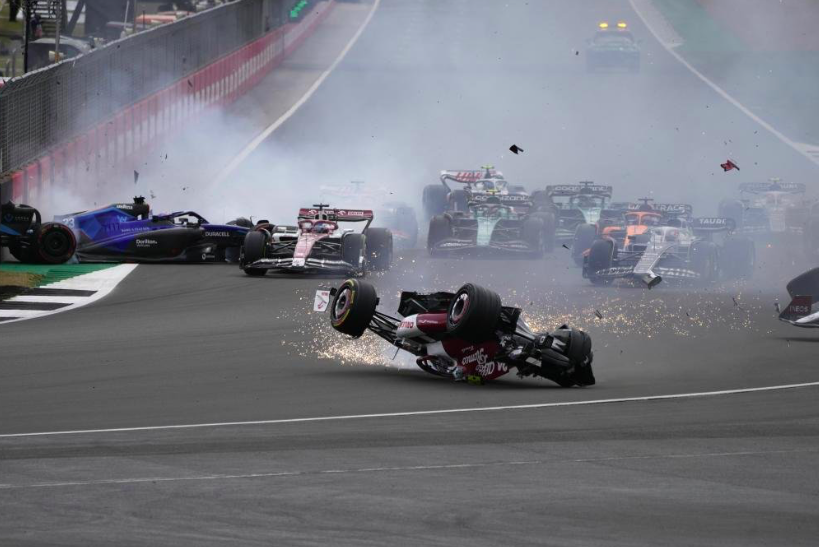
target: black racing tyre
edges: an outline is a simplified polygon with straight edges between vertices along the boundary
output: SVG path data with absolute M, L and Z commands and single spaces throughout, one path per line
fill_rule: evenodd
M 431 218 L 430 221 L 427 242 L 427 248 L 430 253 L 434 253 L 434 248 L 437 244 L 453 235 L 452 226 L 449 218 L 442 215 L 438 215 Z
M 391 231 L 386 228 L 369 228 L 365 230 L 366 260 L 368 269 L 374 271 L 385 271 L 389 270 L 392 262 L 393 254 L 393 236 Z
M 584 223 L 577 226 L 574 237 L 571 251 L 572 257 L 578 266 L 582 266 L 583 262 L 583 253 L 591 247 L 597 237 L 597 227 L 592 224 L 588 224 Z
M 461 189 L 450 191 L 449 198 L 449 210 L 454 211 L 464 212 L 468 211 L 468 204 L 469 198 L 467 192 Z
M 521 239 L 527 243 L 532 248 L 533 252 L 537 256 L 542 255 L 544 244 L 543 240 L 544 236 L 544 227 L 542 219 L 535 217 L 530 217 L 523 220 L 521 228 Z
M 450 302 L 447 313 L 447 329 L 452 336 L 473 342 L 481 342 L 492 338 L 499 320 L 501 311 L 501 300 L 498 294 L 490 290 L 480 286 L 469 283 L 460 288 Z
M 240 265 L 246 274 L 252 276 L 264 276 L 268 270 L 264 268 L 258 268 L 246 267 L 246 265 L 251 264 L 265 257 L 267 247 L 269 238 L 269 233 L 264 230 L 255 230 L 247 233 L 240 251 Z
M 76 250 L 76 239 L 71 229 L 63 224 L 55 223 L 45 223 L 40 226 L 35 235 L 34 255 L 39 262 L 50 264 L 61 264 L 69 260 L 74 254 Z
M 364 268 L 366 264 L 366 242 L 364 234 L 353 233 L 349 233 L 342 236 L 342 260 L 352 265 L 356 268 Z
M 440 184 L 425 186 L 422 200 L 425 214 L 428 218 L 437 215 L 442 214 L 447 210 L 449 189 L 445 186 Z
M 748 279 L 752 277 L 756 262 L 755 244 L 750 238 L 742 237 L 733 237 L 726 240 L 724 245 L 719 255 L 719 264 L 720 270 L 724 277 L 730 279 Z
M 609 239 L 597 239 L 591 246 L 587 266 L 587 276 L 592 283 L 596 285 L 606 285 L 611 283 L 611 278 L 596 276 L 595 272 L 611 268 L 616 257 L 616 248 L 613 241 Z
M 723 199 L 718 206 L 718 216 L 722 218 L 731 218 L 735 223 L 736 229 L 740 229 L 743 225 L 744 204 L 741 201 L 733 199 Z
M 355 338 L 360 337 L 366 330 L 375 313 L 378 300 L 376 291 L 374 286 L 367 282 L 355 279 L 348 279 L 337 290 L 330 307 L 331 315 L 331 324 L 334 329 Z
M 791 280 L 786 286 L 788 293 L 791 297 L 800 296 L 812 296 L 814 302 L 819 301 L 819 268 L 814 268 Z
M 706 241 L 704 242 L 696 242 L 692 244 L 690 251 L 690 260 L 692 265 L 692 269 L 699 274 L 699 282 L 705 284 L 716 281 L 718 269 L 716 246 L 711 242 Z
M 535 212 L 529 215 L 530 218 L 536 218 L 541 220 L 543 227 L 543 248 L 545 252 L 550 252 L 554 251 L 556 226 L 556 216 L 553 211 L 547 210 Z

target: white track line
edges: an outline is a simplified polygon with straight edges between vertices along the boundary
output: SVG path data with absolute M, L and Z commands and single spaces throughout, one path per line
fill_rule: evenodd
M 666 51 L 702 81 L 715 91 L 719 95 L 738 109 L 747 116 L 772 134 L 785 144 L 806 158 L 814 164 L 819 165 L 819 157 L 815 157 L 811 155 L 807 148 L 792 140 L 756 115 L 720 87 L 705 76 L 695 68 L 680 55 L 668 44 L 662 40 L 643 14 L 636 5 L 634 0 L 629 0 L 631 7 L 659 43 L 663 46 Z
M 250 154 L 266 139 L 286 121 L 311 97 L 324 81 L 344 58 L 368 25 L 379 5 L 381 0 L 375 0 L 371 9 L 361 26 L 327 70 L 325 70 L 301 98 L 277 120 L 263 131 L 254 139 L 218 173 L 215 179 L 216 185 L 221 185 Z
M 34 437 L 40 436 L 155 431 L 206 428 L 286 424 L 385 418 L 453 414 L 462 413 L 567 407 L 649 401 L 682 399 L 784 390 L 819 386 L 819 381 L 814 382 L 705 392 L 589 400 L 502 406 L 436 410 L 350 415 L 298 418 L 270 420 L 170 425 L 99 429 L 76 430 L 6 434 L 0 434 L 0 438 Z
M 99 479 L 83 481 L 68 481 L 22 484 L 0 484 L 0 490 L 29 489 L 80 486 L 90 486 L 168 482 L 228 480 L 326 475 L 331 474 L 361 474 L 368 473 L 454 470 L 496 467 L 569 464 L 574 463 L 606 463 L 616 461 L 708 458 L 717 458 L 747 456 L 760 456 L 778 454 L 813 453 L 819 449 L 806 448 L 763 451 L 746 451 L 707 453 L 659 454 L 622 456 L 607 456 L 592 458 L 492 462 L 481 462 L 427 465 L 337 469 L 306 471 L 261 472 L 237 474 L 219 474 L 197 475 L 182 477 L 139 477 L 112 479 Z

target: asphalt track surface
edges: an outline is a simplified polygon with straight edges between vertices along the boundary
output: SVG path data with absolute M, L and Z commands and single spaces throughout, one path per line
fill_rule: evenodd
M 520 305 L 535 328 L 548 329 L 567 321 L 592 333 L 598 385 L 587 389 L 561 389 L 545 381 L 509 378 L 482 387 L 454 384 L 410 370 L 373 336 L 351 343 L 330 331 L 326 317 L 310 312 L 314 290 L 335 280 L 281 277 L 249 278 L 232 265 L 141 265 L 106 299 L 69 313 L 1 327 L 0 414 L 0 543 L 14 545 L 75 544 L 210 544 L 649 545 L 813 545 L 819 531 L 819 406 L 816 387 L 670 400 L 243 425 L 16 436 L 12 434 L 363 415 L 644 397 L 819 382 L 819 337 L 776 322 L 773 301 L 784 299 L 783 282 L 807 266 L 779 242 L 760 251 L 756 280 L 708 287 L 594 288 L 582 281 L 562 248 L 543 262 L 429 260 L 421 250 L 402 254 L 391 272 L 373 277 L 386 311 L 394 311 L 399 289 L 454 289 L 467 280 L 494 287 L 508 304 Z M 246 161 L 244 177 L 252 178 L 267 154 L 301 142 L 300 155 L 353 154 L 368 142 L 396 140 L 395 163 L 433 159 L 438 167 L 480 164 L 480 151 L 547 140 L 538 116 L 565 117 L 569 133 L 575 101 L 604 124 L 585 135 L 568 135 L 556 144 L 567 148 L 521 156 L 520 178 L 554 162 L 557 177 L 579 178 L 580 165 L 559 165 L 575 145 L 606 148 L 611 139 L 631 139 L 617 161 L 634 168 L 620 186 L 650 181 L 655 164 L 640 166 L 644 155 L 662 153 L 676 167 L 657 172 L 681 185 L 712 148 L 689 135 L 672 146 L 650 142 L 652 116 L 631 112 L 631 130 L 622 128 L 617 100 L 594 100 L 603 87 L 633 110 L 629 95 L 652 92 L 650 108 L 706 132 L 733 126 L 763 163 L 775 164 L 794 178 L 815 174 L 811 165 L 716 97 L 650 39 L 623 2 L 514 5 L 489 16 L 495 2 L 384 2 L 354 49 L 308 103 Z M 639 76 L 607 74 L 604 87 L 588 77 L 569 51 L 599 18 L 628 17 L 653 60 Z M 504 106 L 473 111 L 467 99 L 433 107 L 435 94 L 447 101 L 447 84 L 466 77 L 489 83 L 474 100 L 496 94 Z M 486 21 L 530 21 L 502 42 L 487 41 Z M 574 90 L 548 96 L 567 103 L 546 114 L 530 105 L 548 85 Z M 591 177 L 623 170 L 595 164 L 592 153 L 586 166 Z M 390 115 L 396 108 L 418 112 L 414 127 Z M 439 126 L 456 123 L 442 147 Z M 706 102 L 717 114 L 693 115 Z

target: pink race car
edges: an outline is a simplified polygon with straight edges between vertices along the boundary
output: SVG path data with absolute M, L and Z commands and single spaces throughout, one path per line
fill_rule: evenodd
M 473 284 L 466 284 L 455 293 L 441 292 L 429 294 L 402 291 L 398 312 L 402 317 L 396 318 L 377 311 L 378 298 L 374 286 L 364 281 L 349 279 L 338 288 L 331 291 L 332 301 L 329 306 L 333 329 L 353 337 L 359 337 L 369 330 L 397 347 L 415 355 L 417 365 L 426 372 L 456 380 L 479 384 L 500 377 L 515 369 L 519 377 L 538 376 L 551 380 L 563 387 L 595 385 L 592 365 L 591 337 L 584 332 L 564 325 L 552 332 L 534 333 L 521 318 L 521 309 L 502 305 L 500 298 L 495 292 Z M 316 301 L 325 297 L 320 290 Z
M 262 220 L 254 229 L 246 235 L 240 254 L 240 267 L 250 276 L 262 276 L 269 270 L 300 273 L 329 273 L 347 276 L 360 276 L 369 271 L 384 271 L 390 269 L 393 253 L 393 235 L 388 229 L 370 227 L 374 217 L 372 210 L 331 209 L 325 204 L 315 204 L 312 209 L 301 208 L 298 215 L 297 226 L 276 226 Z M 343 228 L 340 224 L 366 222 L 363 231 L 357 232 L 350 228 Z

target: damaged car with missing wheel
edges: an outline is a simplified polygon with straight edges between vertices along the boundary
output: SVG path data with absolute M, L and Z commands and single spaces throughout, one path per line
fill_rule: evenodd
M 311 208 L 300 208 L 295 226 L 275 225 L 265 220 L 257 223 L 254 229 L 246 235 L 240 254 L 240 266 L 248 276 L 263 276 L 270 270 L 286 273 L 314 274 L 319 273 L 348 276 L 360 276 L 373 271 L 385 271 L 390 268 L 393 257 L 393 237 L 389 229 L 370 227 L 375 217 L 372 210 L 329 208 L 329 204 L 316 204 Z M 348 223 L 365 223 L 362 232 L 341 226 Z
M 335 330 L 355 338 L 360 337 L 368 330 L 400 349 L 415 355 L 418 367 L 429 374 L 454 380 L 480 384 L 515 371 L 520 378 L 534 376 L 548 379 L 563 387 L 595 385 L 592 368 L 593 355 L 591 337 L 583 331 L 563 325 L 551 332 L 534 333 L 521 317 L 521 308 L 502 305 L 499 294 L 468 282 L 455 293 L 439 292 L 428 294 L 402 291 L 398 311 L 399 317 L 394 317 L 376 310 L 379 300 L 374 285 L 357 279 L 348 279 L 339 287 L 325 294 L 333 299 L 327 307 L 320 302 L 321 290 L 317 294 L 317 311 L 330 310 L 330 323 Z

